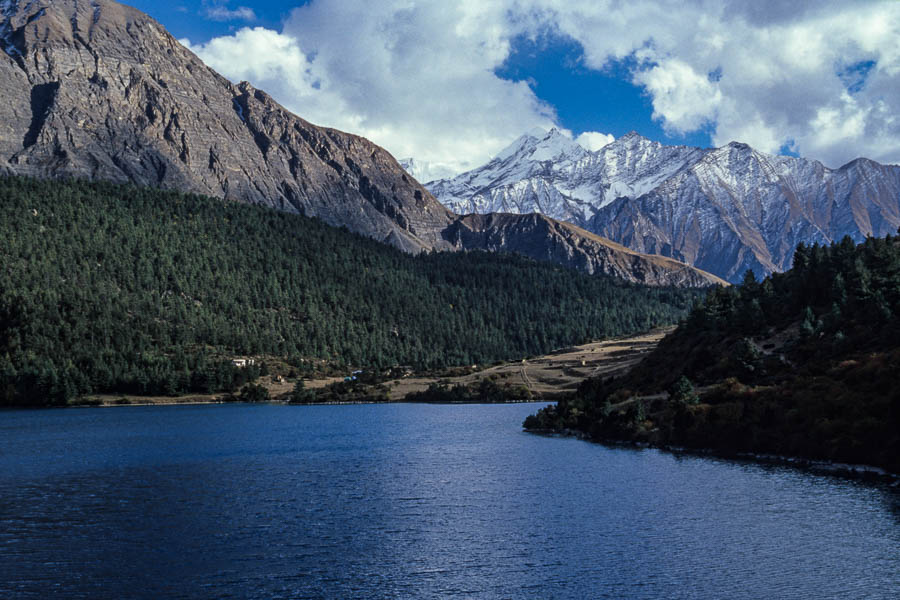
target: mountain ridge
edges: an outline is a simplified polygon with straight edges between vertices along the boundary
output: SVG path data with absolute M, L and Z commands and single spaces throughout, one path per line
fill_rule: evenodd
M 894 232 L 900 224 L 900 166 L 883 165 L 862 157 L 833 170 L 814 160 L 761 153 L 738 141 L 711 149 L 664 145 L 631 132 L 592 153 L 554 129 L 539 138 L 532 133 L 523 135 L 485 165 L 450 179 L 428 182 L 425 186 L 453 211 L 478 213 L 502 210 L 519 213 L 536 212 L 574 224 L 639 252 L 668 256 L 737 282 L 748 268 L 764 275 L 789 268 L 797 243 L 828 243 L 849 235 L 857 241 Z M 547 159 L 546 148 L 567 144 L 567 153 Z

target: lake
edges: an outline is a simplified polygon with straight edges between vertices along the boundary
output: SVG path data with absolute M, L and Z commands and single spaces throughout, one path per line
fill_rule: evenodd
M 597 445 L 582 441 L 522 433 L 521 421 L 541 405 L 391 405 L 329 406 L 231 405 L 0 411 L 0 598 L 159 598 L 896 598 L 900 592 L 900 491 L 897 487 L 841 479 L 788 468 Z

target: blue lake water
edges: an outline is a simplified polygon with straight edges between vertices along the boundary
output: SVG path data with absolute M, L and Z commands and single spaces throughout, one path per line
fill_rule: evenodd
M 522 433 L 520 423 L 537 405 L 364 405 L 340 406 L 217 405 L 0 412 L 0 598 L 118 598 L 896 598 L 900 593 L 900 489 L 783 468 L 620 448 Z

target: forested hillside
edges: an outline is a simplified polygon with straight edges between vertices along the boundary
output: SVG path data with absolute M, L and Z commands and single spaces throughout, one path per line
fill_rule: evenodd
M 773 275 L 759 283 L 750 271 L 741 286 L 715 289 L 681 326 L 627 376 L 618 380 L 587 380 L 577 396 L 526 420 L 526 427 L 536 429 L 572 428 L 587 432 L 597 439 L 639 440 L 656 444 L 711 448 L 726 452 L 762 452 L 876 465 L 900 472 L 900 323 L 900 237 L 870 238 L 858 246 L 848 238 L 830 246 L 798 246 L 792 271 Z
M 639 331 L 681 319 L 700 292 L 639 287 L 518 257 L 477 252 L 411 255 L 315 220 L 269 209 L 129 185 L 0 178 L 0 404 L 63 403 L 83 393 L 173 394 L 188 391 L 208 392 L 234 389 L 247 375 L 230 364 L 233 356 L 272 356 L 300 366 L 313 357 L 335 364 L 374 367 L 407 364 L 421 368 L 486 362 L 541 353 L 576 342 Z

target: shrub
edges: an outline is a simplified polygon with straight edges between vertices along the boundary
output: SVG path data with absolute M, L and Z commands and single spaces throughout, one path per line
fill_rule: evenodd
M 265 402 L 269 400 L 269 394 L 268 389 L 261 385 L 251 383 L 246 385 L 241 389 L 239 399 L 243 402 Z

